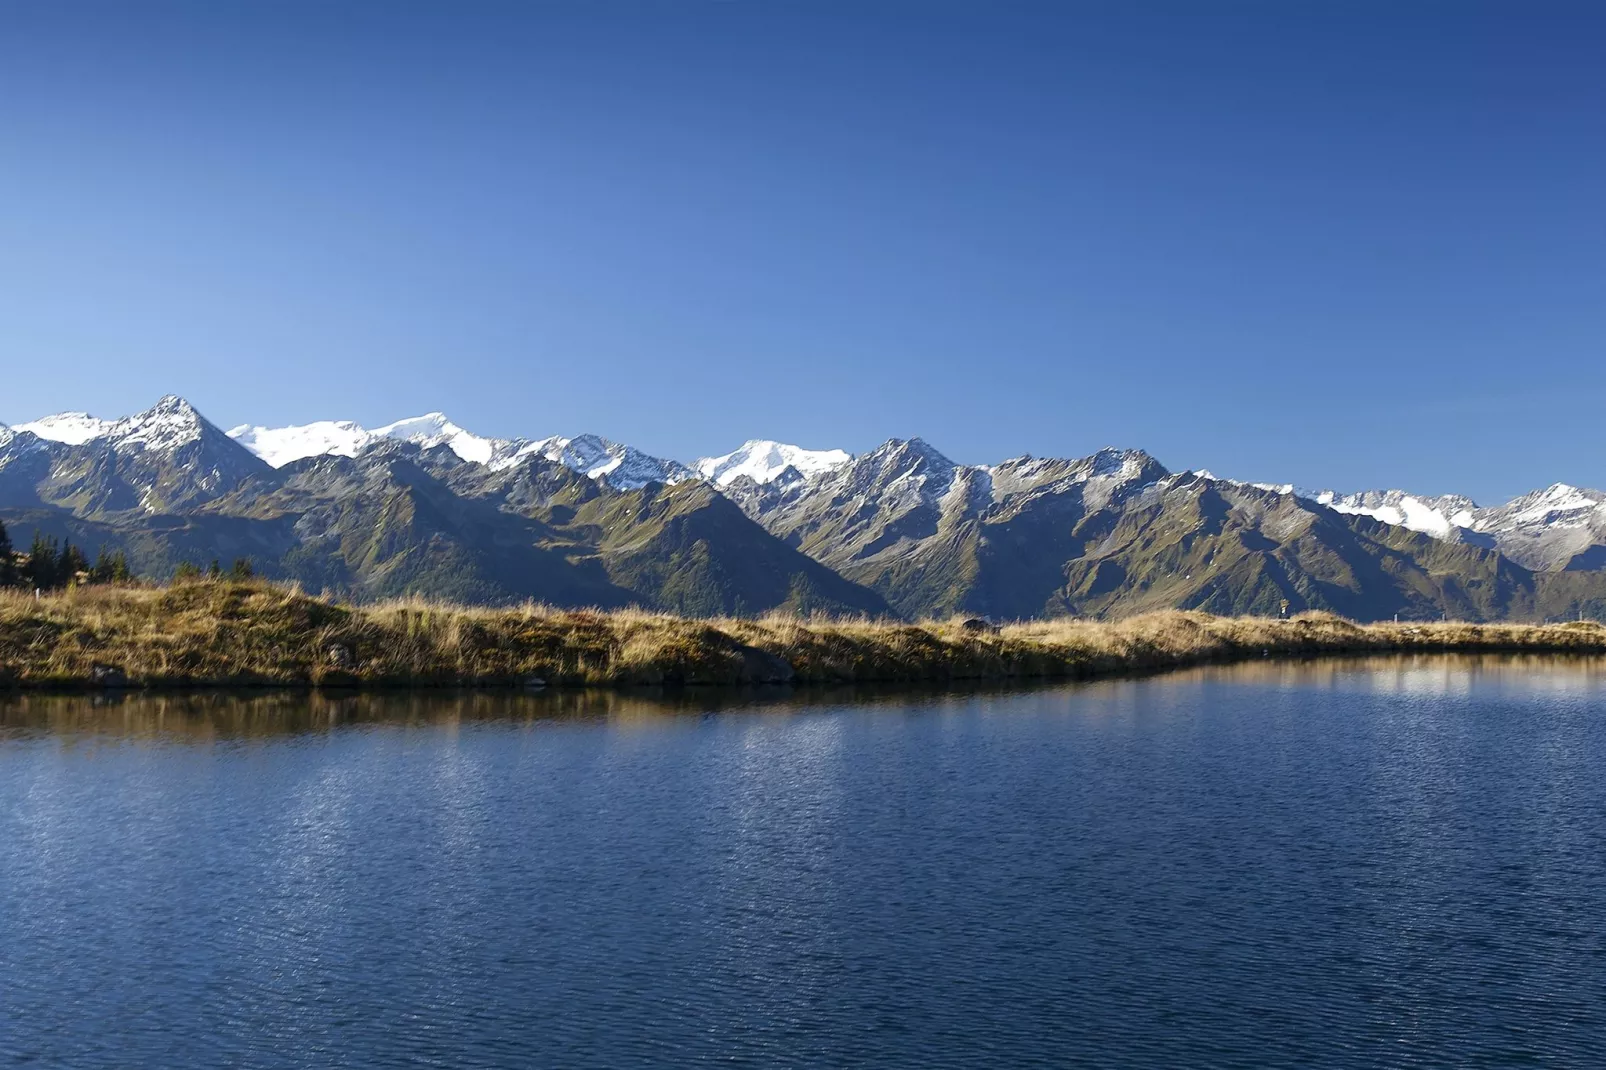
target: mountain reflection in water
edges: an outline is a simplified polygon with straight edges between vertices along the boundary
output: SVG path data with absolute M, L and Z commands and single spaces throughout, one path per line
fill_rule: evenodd
M 1606 682 L 1606 658 L 1498 655 L 1422 655 L 1249 662 L 1087 682 L 960 683 L 922 688 L 905 685 L 822 687 L 571 689 L 537 691 L 420 689 L 357 692 L 278 690 L 69 693 L 0 692 L 0 737 L 43 733 L 137 737 L 168 736 L 198 741 L 264 738 L 363 726 L 414 727 L 497 721 L 528 722 L 564 720 L 626 724 L 660 718 L 747 711 L 774 714 L 813 712 L 834 707 L 938 708 L 973 702 L 976 698 L 1029 694 L 1089 694 L 1113 697 L 1134 687 L 1189 687 L 1202 681 L 1316 688 L 1360 688 L 1376 693 L 1463 694 L 1504 684 L 1559 693 L 1589 692 Z

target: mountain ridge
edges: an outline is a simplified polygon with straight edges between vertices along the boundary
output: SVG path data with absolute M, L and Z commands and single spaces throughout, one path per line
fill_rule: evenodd
M 533 598 L 564 604 L 644 605 L 703 615 L 822 610 L 921 617 L 959 613 L 999 617 L 1116 616 L 1164 606 L 1258 613 L 1314 608 L 1366 619 L 1447 615 L 1532 618 L 1606 610 L 1606 494 L 1559 483 L 1490 508 L 1456 495 L 1429 497 L 1396 490 L 1345 494 L 1170 471 L 1143 450 L 1106 448 L 1082 458 L 1017 457 L 989 465 L 960 465 L 920 438 L 891 439 L 860 455 L 752 439 L 728 454 L 681 464 L 599 436 L 494 439 L 474 434 L 435 412 L 369 430 L 352 421 L 324 421 L 284 428 L 242 425 L 224 433 L 181 398 L 169 394 L 147 411 L 114 421 L 71 412 L 0 429 L 0 520 L 124 548 L 140 572 L 159 576 L 183 559 L 250 556 L 270 575 L 362 600 L 420 593 L 488 603 Z

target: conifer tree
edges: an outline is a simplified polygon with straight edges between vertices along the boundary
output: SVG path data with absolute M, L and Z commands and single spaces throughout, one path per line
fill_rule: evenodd
M 15 586 L 18 580 L 15 564 L 13 560 L 13 547 L 4 524 L 0 522 L 0 587 L 6 587 Z
M 232 579 L 239 581 L 248 580 L 254 576 L 254 570 L 249 559 L 245 558 L 238 558 L 234 561 L 230 574 Z
M 82 550 L 68 542 L 65 542 L 58 560 L 58 566 L 56 587 L 65 587 L 74 585 L 80 572 L 88 571 L 89 563 Z
M 214 580 L 220 579 L 222 575 L 222 571 L 219 559 L 214 559 L 211 563 L 207 571 L 208 578 Z
M 132 577 L 127 562 L 124 551 L 118 551 L 112 558 L 111 563 L 110 578 L 111 582 L 120 584 L 130 582 Z
M 40 533 L 36 532 L 24 567 L 27 584 L 37 589 L 51 589 L 57 586 L 57 579 L 59 572 L 59 562 L 57 546 L 55 540 Z

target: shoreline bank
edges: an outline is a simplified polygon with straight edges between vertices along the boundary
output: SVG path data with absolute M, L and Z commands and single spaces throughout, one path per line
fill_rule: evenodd
M 1265 659 L 1303 659 L 1404 653 L 1606 655 L 1606 625 L 1588 621 L 1554 624 L 1419 622 L 1358 624 L 1325 614 L 1308 614 L 1289 620 L 1215 617 L 1191 611 L 1164 611 L 1118 621 L 1051 620 L 968 628 L 960 620 L 921 623 L 791 618 L 692 620 L 637 610 L 606 612 L 528 607 L 492 609 L 400 601 L 370 606 L 343 606 L 261 582 L 202 581 L 161 588 L 84 587 L 34 599 L 31 594 L 0 592 L 0 690 L 188 690 L 208 688 L 511 688 L 801 685 L 1091 679 Z

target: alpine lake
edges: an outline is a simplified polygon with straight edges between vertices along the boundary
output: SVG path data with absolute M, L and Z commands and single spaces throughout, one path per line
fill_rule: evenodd
M 911 1068 L 1020 1066 L 1181 1067 L 1581 1066 L 1606 1064 L 1606 663 L 1593 660 L 1425 657 L 1217 667 L 1145 678 L 1016 690 L 471 693 L 0 695 L 0 1064 L 45 1067 L 636 1067 L 688 1065 Z

